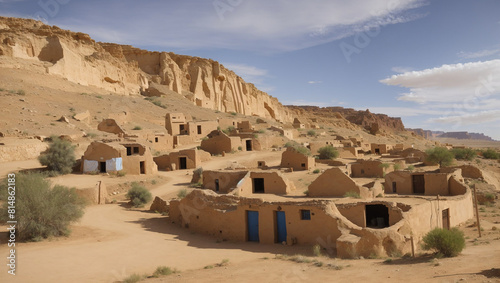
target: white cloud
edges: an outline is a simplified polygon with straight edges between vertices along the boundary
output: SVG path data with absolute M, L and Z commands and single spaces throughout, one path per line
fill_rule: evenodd
M 398 74 L 380 81 L 385 84 L 401 86 L 409 89 L 409 92 L 400 94 L 398 100 L 418 103 L 414 109 L 407 109 L 406 116 L 425 114 L 435 116 L 427 121 L 433 123 L 448 124 L 455 128 L 464 125 L 475 125 L 500 120 L 500 64 L 500 60 L 492 60 L 490 61 L 465 63 L 465 64 L 444 65 L 435 68 Z
M 186 1 L 161 1 L 149 3 L 145 5 L 141 2 L 129 0 L 121 0 L 119 5 L 105 1 L 88 0 L 84 2 L 72 1 L 72 5 L 65 6 L 65 12 L 71 15 L 63 21 L 54 23 L 75 30 L 92 30 L 99 26 L 108 26 L 116 33 L 124 36 L 124 41 L 135 45 L 139 44 L 173 48 L 200 48 L 205 47 L 247 50 L 262 50 L 271 51 L 296 50 L 320 44 L 355 34 L 360 31 L 387 25 L 401 23 L 417 19 L 423 16 L 412 10 L 425 5 L 424 0 L 361 0 L 354 2 L 339 0 L 320 0 L 310 1 L 296 0 L 280 1 L 250 0 L 230 1 L 225 0 L 207 1 L 196 0 Z M 225 9 L 216 8 L 213 3 L 224 3 Z M 97 40 L 110 41 L 103 33 Z
M 483 98 L 500 94 L 500 60 L 490 60 L 492 61 L 466 63 L 464 64 L 444 65 L 440 67 L 418 71 L 407 72 L 402 74 L 395 75 L 380 81 L 385 84 L 401 86 L 410 89 L 410 92 L 401 94 L 399 100 L 423 103 L 442 102 L 457 102 L 477 97 Z
M 413 71 L 414 69 L 410 67 L 401 67 L 395 66 L 397 67 L 393 67 L 392 66 L 391 71 L 398 73 L 404 73 Z
M 320 84 L 323 82 L 321 81 L 308 81 L 308 84 Z
M 487 50 L 483 50 L 475 52 L 466 52 L 462 51 L 457 54 L 460 57 L 466 59 L 474 59 L 491 56 L 496 54 L 500 54 L 500 49 L 485 49 Z

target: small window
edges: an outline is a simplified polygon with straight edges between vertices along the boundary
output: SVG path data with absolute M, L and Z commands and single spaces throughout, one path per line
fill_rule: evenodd
M 132 148 L 130 147 L 126 147 L 127 151 L 127 156 L 133 155 L 132 154 Z
M 135 154 L 139 154 L 139 147 L 133 147 L 133 153 Z
M 311 220 L 311 215 L 310 210 L 300 210 L 301 216 L 301 220 Z
M 393 193 L 396 193 L 397 191 L 397 183 L 396 182 L 392 182 L 392 189 Z
M 301 164 L 302 168 L 306 168 L 306 164 L 304 163 Z
M 363 169 L 361 169 L 361 174 L 365 174 L 365 170 Z
M 158 137 L 155 137 L 155 142 L 158 143 L 159 141 Z

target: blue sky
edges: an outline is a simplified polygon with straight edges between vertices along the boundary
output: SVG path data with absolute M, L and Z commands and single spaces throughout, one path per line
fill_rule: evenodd
M 436 130 L 482 132 L 500 141 L 500 0 L 475 1 L 453 0 L 359 0 L 355 1 L 327 0 L 277 0 L 273 1 L 253 0 L 224 0 L 144 1 L 122 0 L 99 1 L 95 0 L 42 0 L 38 1 L 0 0 L 0 15 L 37 18 L 62 28 L 89 33 L 97 41 L 123 43 L 150 50 L 167 51 L 217 60 L 262 90 L 277 98 L 284 104 L 350 107 L 402 118 L 405 126 Z

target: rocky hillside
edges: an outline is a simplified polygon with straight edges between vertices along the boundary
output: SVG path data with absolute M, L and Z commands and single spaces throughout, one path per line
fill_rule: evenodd
M 195 105 L 224 112 L 237 112 L 245 115 L 271 118 L 283 122 L 291 122 L 293 118 L 289 110 L 276 99 L 257 89 L 253 84 L 247 83 L 240 77 L 217 62 L 212 60 L 163 52 L 150 52 L 129 46 L 95 42 L 87 34 L 63 30 L 55 26 L 49 26 L 35 20 L 0 17 L 0 57 L 30 61 L 29 69 L 42 69 L 45 73 L 56 75 L 75 83 L 101 88 L 113 93 L 124 95 L 162 95 L 157 89 L 150 87 L 152 83 L 160 84 L 185 97 Z M 27 64 L 18 64 L 0 61 L 1 67 L 24 68 Z
M 331 122 L 332 119 L 337 119 L 341 117 L 348 121 L 365 129 L 373 134 L 382 133 L 391 133 L 403 131 L 405 130 L 404 126 L 400 118 L 396 118 L 390 117 L 384 114 L 377 114 L 371 113 L 368 109 L 365 111 L 360 111 L 349 108 L 337 107 L 299 106 L 287 106 L 297 116 L 306 116 L 318 119 L 318 122 Z
M 434 131 L 419 129 L 406 129 L 409 131 L 413 132 L 417 135 L 421 136 L 427 139 L 440 138 L 451 138 L 463 140 L 476 140 L 491 141 L 495 141 L 494 139 L 481 133 L 458 132 L 452 132 Z

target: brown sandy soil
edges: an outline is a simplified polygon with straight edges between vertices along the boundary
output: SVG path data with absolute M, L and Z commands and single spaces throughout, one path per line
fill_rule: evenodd
M 168 217 L 146 211 L 147 206 L 143 210 L 130 209 L 124 201 L 116 204 L 89 206 L 80 222 L 72 226 L 73 232 L 70 237 L 53 239 L 37 243 L 23 243 L 17 245 L 18 267 L 16 278 L 8 275 L 5 269 L 0 273 L 0 282 L 112 282 L 122 280 L 134 273 L 151 275 L 157 266 L 167 266 L 178 269 L 181 273 L 150 281 L 203 282 L 264 281 L 293 282 L 322 280 L 344 282 L 348 281 L 389 282 L 455 282 L 463 278 L 468 282 L 497 282 L 500 277 L 491 277 L 491 268 L 500 268 L 500 206 L 491 207 L 481 206 L 482 224 L 484 229 L 482 238 L 475 240 L 477 231 L 474 227 L 463 228 L 468 236 L 467 247 L 460 257 L 437 260 L 439 266 L 428 256 L 412 259 L 394 259 L 391 264 L 383 264 L 384 259 L 342 260 L 323 257 L 316 259 L 324 264 L 321 268 L 309 263 L 298 263 L 274 258 L 276 254 L 297 254 L 312 255 L 310 246 L 263 245 L 251 243 L 218 242 L 217 239 L 197 234 L 169 223 Z M 191 171 L 159 172 L 163 181 L 151 189 L 152 194 L 168 198 L 175 197 L 178 190 L 185 188 L 191 177 Z M 232 162 L 253 164 L 262 159 L 276 160 L 282 152 L 263 151 L 249 154 L 239 153 L 215 158 L 202 166 L 207 169 L 223 168 Z M 82 182 L 81 175 L 67 175 L 52 179 L 56 183 L 67 184 Z M 5 243 L 6 232 L 1 232 L 0 254 L 7 255 L 9 250 Z M 225 259 L 230 259 L 227 266 L 204 269 L 204 267 L 218 263 Z M 299 178 L 314 177 L 318 175 L 305 171 L 293 173 Z M 85 177 L 107 177 L 106 181 L 122 179 L 98 175 Z M 332 268 L 327 265 L 342 266 L 342 271 Z M 34 164 L 11 162 L 25 166 Z M 4 225 L 0 231 L 7 231 Z

